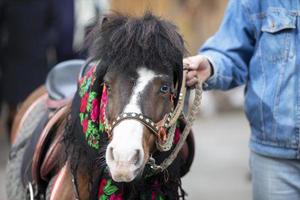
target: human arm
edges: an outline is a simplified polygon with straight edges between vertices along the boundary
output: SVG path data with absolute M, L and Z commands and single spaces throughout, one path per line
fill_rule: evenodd
M 184 63 L 186 64 L 189 71 L 187 79 L 187 84 L 191 87 L 195 82 L 194 76 L 197 75 L 202 81 L 206 81 L 205 89 L 219 89 L 226 90 L 246 83 L 248 74 L 248 66 L 254 51 L 255 41 L 253 25 L 251 21 L 250 12 L 245 2 L 246 1 L 231 0 L 228 5 L 223 21 L 217 33 L 206 41 L 200 50 L 199 55 L 198 55 L 184 59 Z

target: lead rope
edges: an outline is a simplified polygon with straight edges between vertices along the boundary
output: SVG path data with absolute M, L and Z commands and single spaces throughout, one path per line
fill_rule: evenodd
M 155 164 L 155 161 L 152 157 L 150 160 L 150 166 L 154 172 L 156 174 L 163 171 L 168 168 L 175 159 L 183 146 L 188 135 L 189 134 L 196 116 L 200 108 L 200 106 L 202 98 L 202 82 L 198 77 L 198 82 L 195 86 L 195 96 L 193 102 L 192 107 L 189 111 L 188 115 L 187 116 L 186 125 L 180 138 L 180 139 L 171 154 L 159 165 Z
M 156 139 L 156 147 L 159 151 L 163 152 L 164 151 L 169 151 L 171 148 L 172 147 L 175 133 L 177 123 L 176 125 L 176 123 L 172 125 L 169 129 L 167 136 L 166 142 L 164 144 L 160 144 Z
M 174 135 L 176 128 L 177 122 L 182 113 L 184 105 L 186 94 L 186 90 L 187 90 L 186 86 L 186 82 L 187 70 L 184 70 L 183 73 L 183 77 L 177 104 L 176 108 L 172 112 L 167 119 L 167 125 L 165 121 L 164 124 L 165 128 L 169 128 L 166 141 L 162 141 L 164 142 L 162 144 L 160 140 L 156 140 L 156 146 L 159 151 L 169 151 L 173 145 Z

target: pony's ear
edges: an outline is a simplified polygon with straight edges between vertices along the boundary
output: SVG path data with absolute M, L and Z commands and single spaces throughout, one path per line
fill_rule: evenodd
M 109 21 L 109 17 L 106 15 L 105 15 L 101 17 L 100 22 L 100 26 L 102 27 Z

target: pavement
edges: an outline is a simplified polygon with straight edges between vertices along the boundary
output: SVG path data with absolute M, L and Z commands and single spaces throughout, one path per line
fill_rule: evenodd
M 241 110 L 236 112 L 224 113 L 208 117 L 202 117 L 197 120 L 194 126 L 196 145 L 196 152 L 194 162 L 192 167 L 190 173 L 183 178 L 183 187 L 188 194 L 187 199 L 192 200 L 251 200 L 251 186 L 248 163 L 249 152 L 248 147 L 248 142 L 250 131 L 247 122 Z M 6 200 L 5 189 L 5 167 L 9 148 L 7 142 L 6 134 L 0 131 L 0 200 Z
M 188 199 L 195 200 L 252 200 L 251 189 L 250 173 L 248 165 L 249 151 L 248 146 L 248 142 L 250 135 L 250 129 L 243 113 L 241 112 L 226 113 L 208 118 L 202 118 L 198 119 L 194 126 L 196 149 L 194 162 L 190 171 L 183 179 L 183 186 L 188 194 Z
M 9 149 L 8 140 L 7 135 L 5 131 L 1 131 L 0 134 L 0 200 L 6 200 L 5 185 L 5 168 L 8 157 Z

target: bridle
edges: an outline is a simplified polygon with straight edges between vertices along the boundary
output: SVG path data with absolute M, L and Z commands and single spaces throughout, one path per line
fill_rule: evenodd
M 112 136 L 112 132 L 115 127 L 122 121 L 130 119 L 138 121 L 147 127 L 150 131 L 150 132 L 156 136 L 156 146 L 159 151 L 168 151 L 172 147 L 172 143 L 177 121 L 182 112 L 185 98 L 186 94 L 186 88 L 185 84 L 186 80 L 186 71 L 184 71 L 183 76 L 181 87 L 179 91 L 180 91 L 178 98 L 177 106 L 168 113 L 164 115 L 164 116 L 159 122 L 155 122 L 150 118 L 141 113 L 128 112 L 124 112 L 120 114 L 115 118 L 109 123 L 106 117 L 105 119 L 105 125 L 106 131 L 110 139 Z
M 175 128 L 176 130 L 176 124 L 179 118 L 183 116 L 183 107 L 187 89 L 185 84 L 186 80 L 187 70 L 183 70 L 183 77 L 177 104 L 175 108 L 165 115 L 161 121 L 155 122 L 150 118 L 146 116 L 141 113 L 136 113 L 132 112 L 128 113 L 126 112 L 119 115 L 109 123 L 105 117 L 105 125 L 106 131 L 109 137 L 112 138 L 112 132 L 115 126 L 122 122 L 122 121 L 130 119 L 138 121 L 147 127 L 156 137 L 156 146 L 159 151 L 169 151 L 171 148 L 173 143 Z M 189 133 L 196 114 L 199 109 L 202 93 L 202 83 L 199 82 L 195 87 L 195 96 L 192 108 L 189 113 L 186 119 L 187 123 L 179 141 L 176 146 L 173 150 L 169 157 L 164 160 L 161 165 L 156 165 L 154 158 L 150 158 L 148 163 L 153 171 L 154 170 L 156 174 L 166 169 L 173 161 L 176 157 L 179 151 L 182 147 L 186 138 Z

